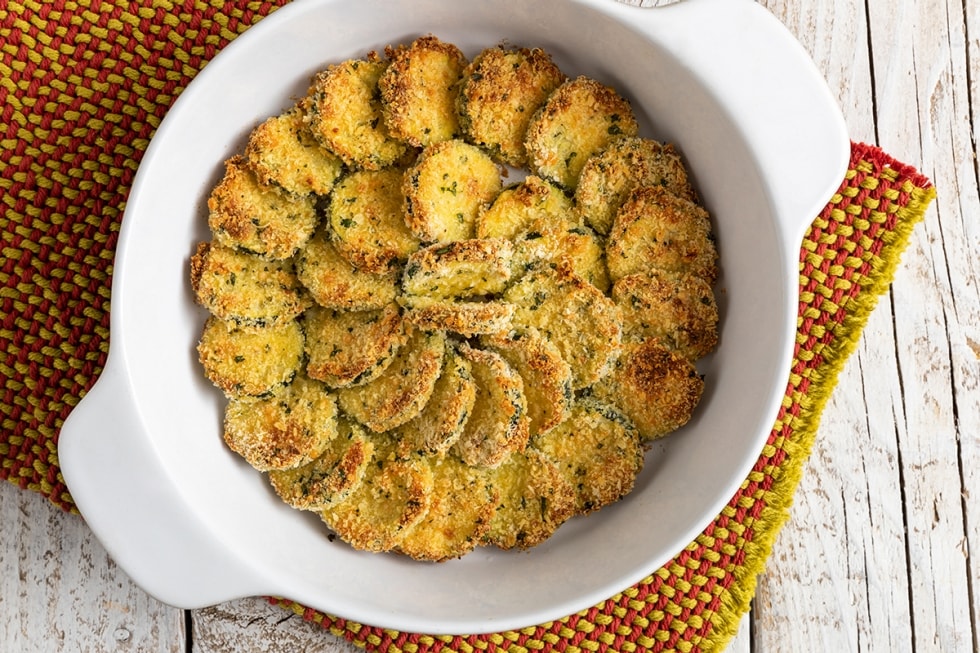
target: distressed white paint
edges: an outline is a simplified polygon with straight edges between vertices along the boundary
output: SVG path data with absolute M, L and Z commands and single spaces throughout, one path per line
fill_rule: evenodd
M 779 536 L 752 608 L 728 651 L 732 653 L 783 651 L 971 651 L 977 648 L 980 619 L 980 217 L 974 135 L 980 103 L 980 1 L 762 0 L 801 40 L 827 78 L 846 115 L 852 139 L 879 144 L 889 153 L 918 167 L 935 182 L 940 195 L 915 233 L 892 288 L 881 300 L 824 413 L 820 431 L 788 521 Z M 78 517 L 62 513 L 42 499 L 3 482 L 0 495 L 0 649 L 27 653 L 55 651 L 185 651 L 190 638 L 194 653 L 303 651 L 337 653 L 359 650 L 263 599 L 240 600 L 190 614 L 189 639 L 183 613 L 149 599 L 115 567 Z

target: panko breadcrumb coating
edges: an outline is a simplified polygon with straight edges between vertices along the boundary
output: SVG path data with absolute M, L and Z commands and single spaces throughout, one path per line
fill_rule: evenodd
M 500 499 L 486 538 L 489 543 L 503 549 L 519 548 L 524 549 L 531 548 L 549 538 L 560 525 L 575 514 L 577 507 L 575 490 L 570 482 L 563 476 L 556 463 L 537 450 L 529 449 L 522 453 L 512 455 L 499 467 L 491 472 L 492 485 L 499 493 Z
M 290 382 L 301 369 L 303 361 L 304 335 L 299 323 L 295 320 L 280 326 L 258 329 L 241 327 L 232 322 L 210 316 L 206 322 L 197 348 L 200 362 L 208 379 L 229 397 L 260 397 L 270 394 Z
M 326 524 L 354 548 L 369 551 L 389 551 L 398 545 L 409 531 L 425 517 L 432 499 L 433 475 L 429 464 L 422 458 L 396 460 L 390 445 L 377 447 L 373 457 L 367 466 L 360 484 L 348 497 L 325 508 L 319 515 Z
M 299 467 L 285 470 L 271 470 L 268 475 L 270 483 L 277 494 L 290 506 L 303 510 L 320 511 L 346 498 L 361 482 L 365 470 L 373 455 L 375 445 L 366 435 L 361 427 L 343 418 L 337 418 L 337 435 L 329 441 L 323 453 L 313 461 Z
M 391 62 L 379 81 L 385 124 L 393 136 L 418 148 L 459 137 L 460 129 L 456 109 L 459 81 L 467 61 L 460 49 L 453 44 L 440 41 L 436 36 L 429 35 L 418 38 L 411 45 L 385 49 Z
M 292 261 L 272 261 L 244 252 L 213 243 L 200 243 L 190 262 L 191 285 L 198 303 L 220 318 L 230 320 L 241 326 L 261 327 L 281 325 L 298 317 L 312 302 L 307 292 L 297 279 Z
M 337 435 L 336 410 L 336 399 L 323 384 L 298 374 L 294 381 L 270 397 L 262 399 L 232 399 L 227 408 L 224 421 L 224 439 L 229 448 L 243 457 L 254 468 L 261 471 L 291 469 L 305 464 L 319 457 Z
M 622 329 L 622 318 L 619 308 L 605 295 L 565 265 L 538 265 L 504 293 L 504 300 L 517 306 L 513 322 L 516 327 L 533 327 L 555 344 L 572 370 L 574 389 L 580 389 L 595 383 L 608 372 L 619 353 Z
M 718 343 L 718 310 L 711 286 L 704 280 L 692 275 L 676 275 L 651 269 L 646 273 L 628 275 L 620 279 L 612 288 L 612 297 L 622 309 L 624 324 L 624 340 L 637 342 L 656 337 L 664 346 L 694 362 L 711 352 Z
M 474 237 L 477 215 L 494 200 L 501 188 L 500 169 L 482 149 L 457 139 L 438 143 L 425 148 L 417 161 L 405 175 L 403 190 L 406 200 L 405 205 L 406 221 L 412 232 L 425 243 L 462 240 Z
M 546 102 L 535 114 L 528 127 L 525 140 L 530 168 L 537 175 L 549 179 L 570 190 L 574 190 L 586 161 L 595 153 L 601 150 L 613 139 L 619 136 L 632 136 L 637 134 L 638 126 L 629 102 L 611 88 L 591 78 L 578 77 L 564 83 L 551 94 Z
M 401 538 L 397 545 L 399 551 L 415 559 L 438 562 L 460 557 L 471 551 L 482 542 L 489 529 L 498 501 L 498 496 L 490 480 L 487 470 L 465 464 L 453 455 L 439 458 L 431 458 L 427 460 L 432 476 L 432 489 L 425 516 Z
M 606 250 L 609 273 L 614 282 L 628 274 L 641 273 L 652 268 L 679 274 L 690 274 L 713 284 L 717 277 L 717 253 L 714 243 L 709 216 L 705 209 L 660 187 L 643 186 L 635 189 L 617 212 L 609 237 Z
M 636 427 L 645 442 L 659 438 L 679 428 L 688 422 L 703 393 L 704 381 L 690 361 L 671 351 L 652 338 L 641 343 L 627 343 L 611 374 L 590 389 L 593 396 L 617 406 Z
M 297 276 L 319 306 L 340 310 L 356 311 L 380 309 L 395 301 L 398 294 L 399 271 L 393 270 L 383 274 L 377 274 L 357 269 L 337 251 L 324 233 L 317 233 L 297 257 Z
M 341 159 L 321 146 L 313 136 L 305 122 L 306 102 L 301 101 L 281 114 L 269 118 L 251 132 L 245 150 L 245 158 L 261 183 L 269 185 L 276 184 L 284 190 L 295 195 L 328 195 L 344 167 Z
M 306 337 L 307 375 L 319 380 L 334 388 L 357 386 L 372 381 L 383 373 L 407 339 L 407 332 L 398 306 L 393 303 L 381 309 L 364 311 L 339 311 L 317 307 L 311 309 L 305 314 L 304 327 Z
M 384 432 L 401 425 L 418 415 L 430 397 L 441 372 L 446 343 L 445 335 L 438 333 L 429 333 L 412 328 L 406 343 L 400 347 L 395 359 L 389 364 L 388 373 L 364 385 L 340 389 L 338 393 L 339 405 L 347 414 L 377 433 Z
M 261 184 L 242 155 L 235 155 L 226 162 L 224 176 L 212 191 L 208 200 L 209 225 L 215 241 L 228 247 L 239 248 L 272 259 L 280 260 L 291 256 L 309 240 L 317 225 L 318 219 L 313 200 L 308 197 L 291 196 L 277 187 Z
M 487 209 L 481 212 L 476 223 L 476 238 L 502 238 L 513 239 L 530 231 L 539 231 L 552 229 L 571 228 L 578 226 L 578 219 L 574 212 L 573 202 L 555 185 L 535 175 L 530 175 L 520 182 L 504 189 Z
M 696 201 L 696 194 L 688 178 L 686 168 L 672 144 L 663 144 L 655 140 L 639 137 L 622 137 L 614 140 L 605 148 L 588 159 L 583 167 L 575 193 L 576 206 L 585 221 L 599 233 L 606 234 L 610 231 L 615 213 L 633 190 L 640 186 L 659 186 L 678 196 L 691 201 Z
M 461 125 L 468 141 L 486 148 L 495 160 L 516 167 L 523 167 L 528 162 L 524 139 L 530 119 L 549 96 L 566 78 L 547 52 L 537 48 L 506 48 L 499 46 L 483 50 L 464 71 L 459 94 L 458 109 Z
M 340 180 L 331 195 L 328 216 L 333 243 L 339 253 L 360 271 L 382 274 L 404 262 L 421 244 L 408 228 L 404 219 L 401 186 L 405 170 L 395 167 L 377 171 L 365 170 L 351 173 Z
M 619 500 L 631 490 L 644 462 L 639 434 L 631 421 L 611 405 L 586 397 L 575 402 L 570 417 L 556 428 L 531 440 L 531 447 L 540 451 L 554 461 L 563 477 L 574 488 L 576 512 L 587 513 Z
M 514 368 L 499 355 L 490 351 L 477 349 L 466 344 L 461 344 L 459 350 L 462 356 L 470 362 L 477 389 L 476 399 L 470 416 L 455 449 L 463 461 L 470 465 L 495 468 L 513 452 L 523 450 L 529 436 L 529 426 L 523 380 Z
M 567 520 L 621 499 L 633 488 L 649 441 L 687 423 L 705 387 L 692 363 L 718 342 L 719 315 L 712 288 L 718 265 L 708 217 L 673 146 L 637 135 L 637 123 L 627 99 L 595 78 L 567 78 L 542 49 L 487 47 L 468 65 L 459 48 L 430 34 L 408 43 L 328 66 L 313 77 L 306 95 L 256 126 L 209 196 L 210 239 L 188 257 L 193 296 L 209 313 L 197 351 L 207 378 L 226 395 L 224 435 L 228 448 L 267 475 L 271 488 L 289 507 L 315 512 L 340 539 L 361 551 L 392 551 L 420 561 L 448 561 L 481 546 L 526 550 L 546 540 Z M 514 173 L 516 182 L 502 189 L 502 178 Z
M 378 170 L 393 164 L 403 158 L 409 150 L 407 145 L 390 134 L 383 119 L 383 111 L 378 83 L 388 64 L 372 52 L 366 60 L 354 59 L 333 65 L 314 76 L 307 95 L 305 119 L 314 137 L 327 149 L 342 159 L 346 165 L 356 169 Z

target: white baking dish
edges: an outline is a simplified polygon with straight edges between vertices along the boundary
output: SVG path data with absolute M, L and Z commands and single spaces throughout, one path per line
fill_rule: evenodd
M 845 173 L 850 145 L 840 112 L 808 56 L 778 21 L 751 0 L 690 0 L 663 8 L 641 9 L 606 0 L 325 0 L 301 0 L 278 11 L 222 51 L 182 94 L 158 130 L 142 162 L 125 211 L 113 274 L 110 357 L 101 378 L 64 424 L 58 449 L 65 479 L 82 514 L 117 563 L 151 594 L 175 606 L 193 608 L 247 595 L 281 595 L 350 620 L 403 630 L 436 633 L 476 633 L 521 627 L 555 619 L 595 604 L 638 581 L 678 553 L 719 513 L 751 469 L 770 431 L 786 386 L 796 327 L 799 247 L 805 227 L 833 193 Z M 460 560 L 437 564 L 416 563 L 398 555 L 359 553 L 328 537 L 317 516 L 289 509 L 271 492 L 265 479 L 224 446 L 219 433 L 224 401 L 203 376 L 194 350 L 205 315 L 193 302 L 186 266 L 195 242 L 208 238 L 205 201 L 228 156 L 242 149 L 245 136 L 261 119 L 279 112 L 305 91 L 309 75 L 327 65 L 427 33 L 458 44 L 470 55 L 498 42 L 545 47 L 568 74 L 588 74 L 620 89 L 633 103 L 645 134 L 680 146 L 714 222 L 721 258 L 721 345 L 700 365 L 708 386 L 693 422 L 652 450 L 634 492 L 620 503 L 564 525 L 550 541 L 526 553 L 480 549 Z

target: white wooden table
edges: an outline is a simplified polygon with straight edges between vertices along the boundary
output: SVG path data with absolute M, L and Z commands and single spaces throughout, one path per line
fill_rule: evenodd
M 975 143 L 980 97 L 980 0 L 761 0 L 798 36 L 824 73 L 843 108 L 854 140 L 876 143 L 899 160 L 914 165 L 935 182 L 939 197 L 915 232 L 891 291 L 883 296 L 824 413 L 820 432 L 789 519 L 779 536 L 749 614 L 730 652 L 911 651 L 969 652 L 980 647 L 980 285 L 980 203 Z M 112 562 L 80 518 L 60 512 L 41 497 L 0 482 L 0 650 L 21 653 L 56 651 L 224 652 L 347 651 L 354 648 L 262 599 L 241 600 L 189 613 L 160 604 L 136 587 Z

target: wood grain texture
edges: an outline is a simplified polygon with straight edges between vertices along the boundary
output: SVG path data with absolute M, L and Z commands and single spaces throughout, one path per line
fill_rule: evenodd
M 938 651 L 958 653 L 980 650 L 980 345 L 980 197 L 975 139 L 980 101 L 980 0 L 911 0 L 885 3 L 878 0 L 759 0 L 797 36 L 814 59 L 844 111 L 852 139 L 878 144 L 898 159 L 915 165 L 937 185 L 938 197 L 914 233 L 893 285 L 872 315 L 828 405 L 788 521 L 780 533 L 754 601 L 728 653 L 787 651 Z M 27 653 L 57 651 L 127 651 L 207 653 L 303 651 L 349 653 L 359 649 L 263 599 L 245 599 L 186 614 L 146 597 L 111 561 L 79 517 L 62 513 L 41 498 L 0 482 L 0 649 Z M 629 0 L 635 4 L 669 4 L 675 0 Z

